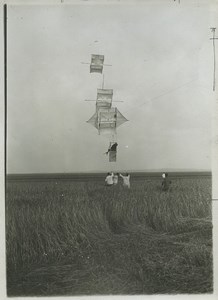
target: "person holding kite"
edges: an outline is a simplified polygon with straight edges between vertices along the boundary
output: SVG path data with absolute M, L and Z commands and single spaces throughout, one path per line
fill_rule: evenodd
M 113 184 L 116 185 L 118 184 L 118 177 L 119 173 L 115 173 L 113 177 Z
M 107 186 L 113 186 L 113 182 L 114 184 L 113 179 L 114 174 L 112 173 L 107 173 L 107 175 L 105 179 L 106 185 Z
M 129 188 L 130 188 L 130 174 L 126 173 L 125 175 L 120 174 L 120 176 L 123 180 L 123 186 Z

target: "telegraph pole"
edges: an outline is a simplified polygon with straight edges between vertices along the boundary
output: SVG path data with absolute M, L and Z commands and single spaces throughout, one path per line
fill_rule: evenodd
M 4 16 L 4 54 L 4 96 L 5 114 L 5 146 L 5 151 L 4 155 L 5 163 L 5 175 L 6 177 L 7 167 L 7 162 L 6 164 L 7 158 L 7 146 L 6 148 L 7 140 L 7 4 L 4 4 L 3 16 Z
M 214 64 L 213 79 L 213 91 L 215 91 L 216 75 L 216 62 L 215 47 L 215 39 L 218 39 L 218 38 L 215 37 L 215 32 L 216 28 L 212 27 L 211 30 L 213 34 L 213 37 L 209 39 L 212 40 L 213 40 L 213 48 L 214 60 Z

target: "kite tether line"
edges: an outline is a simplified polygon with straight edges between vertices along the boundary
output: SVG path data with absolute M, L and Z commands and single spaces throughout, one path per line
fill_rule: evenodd
M 124 111 L 124 113 L 126 113 L 130 111 L 131 110 L 136 110 L 140 108 L 150 102 L 154 102 L 153 101 L 158 99 L 161 98 L 161 97 L 174 92 L 175 91 L 191 83 L 196 80 L 197 80 L 197 77 L 193 77 L 195 78 L 188 82 L 187 82 L 182 85 L 175 87 L 175 88 L 168 91 L 152 98 L 151 98 L 148 100 L 138 105 L 131 109 Z

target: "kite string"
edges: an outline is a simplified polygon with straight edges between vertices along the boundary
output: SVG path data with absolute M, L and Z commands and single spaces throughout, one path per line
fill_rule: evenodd
M 157 99 L 161 98 L 161 97 L 171 93 L 191 83 L 194 81 L 196 81 L 198 77 L 196 76 L 195 78 L 190 81 L 184 84 L 177 87 L 166 92 L 152 98 L 151 98 L 148 100 L 131 109 L 129 109 L 123 112 L 126 113 L 130 111 L 130 110 L 133 111 L 131 110 L 136 110 L 148 103 L 151 102 L 152 102 Z
M 153 102 L 151 101 L 154 100 L 166 95 L 167 94 L 168 94 L 187 85 L 196 80 L 197 80 L 198 76 L 195 76 L 194 79 L 193 79 L 190 81 L 186 83 L 171 90 L 170 90 L 167 92 L 157 96 L 146 101 L 141 104 L 138 105 L 131 109 L 129 109 L 123 112 L 125 113 L 129 112 L 131 110 L 135 110 L 141 107 L 147 103 L 149 102 Z M 205 39 L 208 35 L 209 34 L 205 34 Z

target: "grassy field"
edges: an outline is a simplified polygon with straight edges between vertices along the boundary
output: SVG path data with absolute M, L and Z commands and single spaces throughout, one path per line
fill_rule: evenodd
M 104 187 L 104 179 L 80 182 L 67 180 L 17 181 L 8 181 L 6 195 L 6 216 L 7 284 L 8 296 L 90 295 L 95 294 L 141 294 L 210 293 L 213 289 L 211 200 L 211 177 L 206 177 L 172 178 L 171 190 L 163 193 L 160 188 L 160 180 L 147 178 L 143 179 L 132 180 L 130 190 L 124 189 L 121 184 L 115 187 Z

